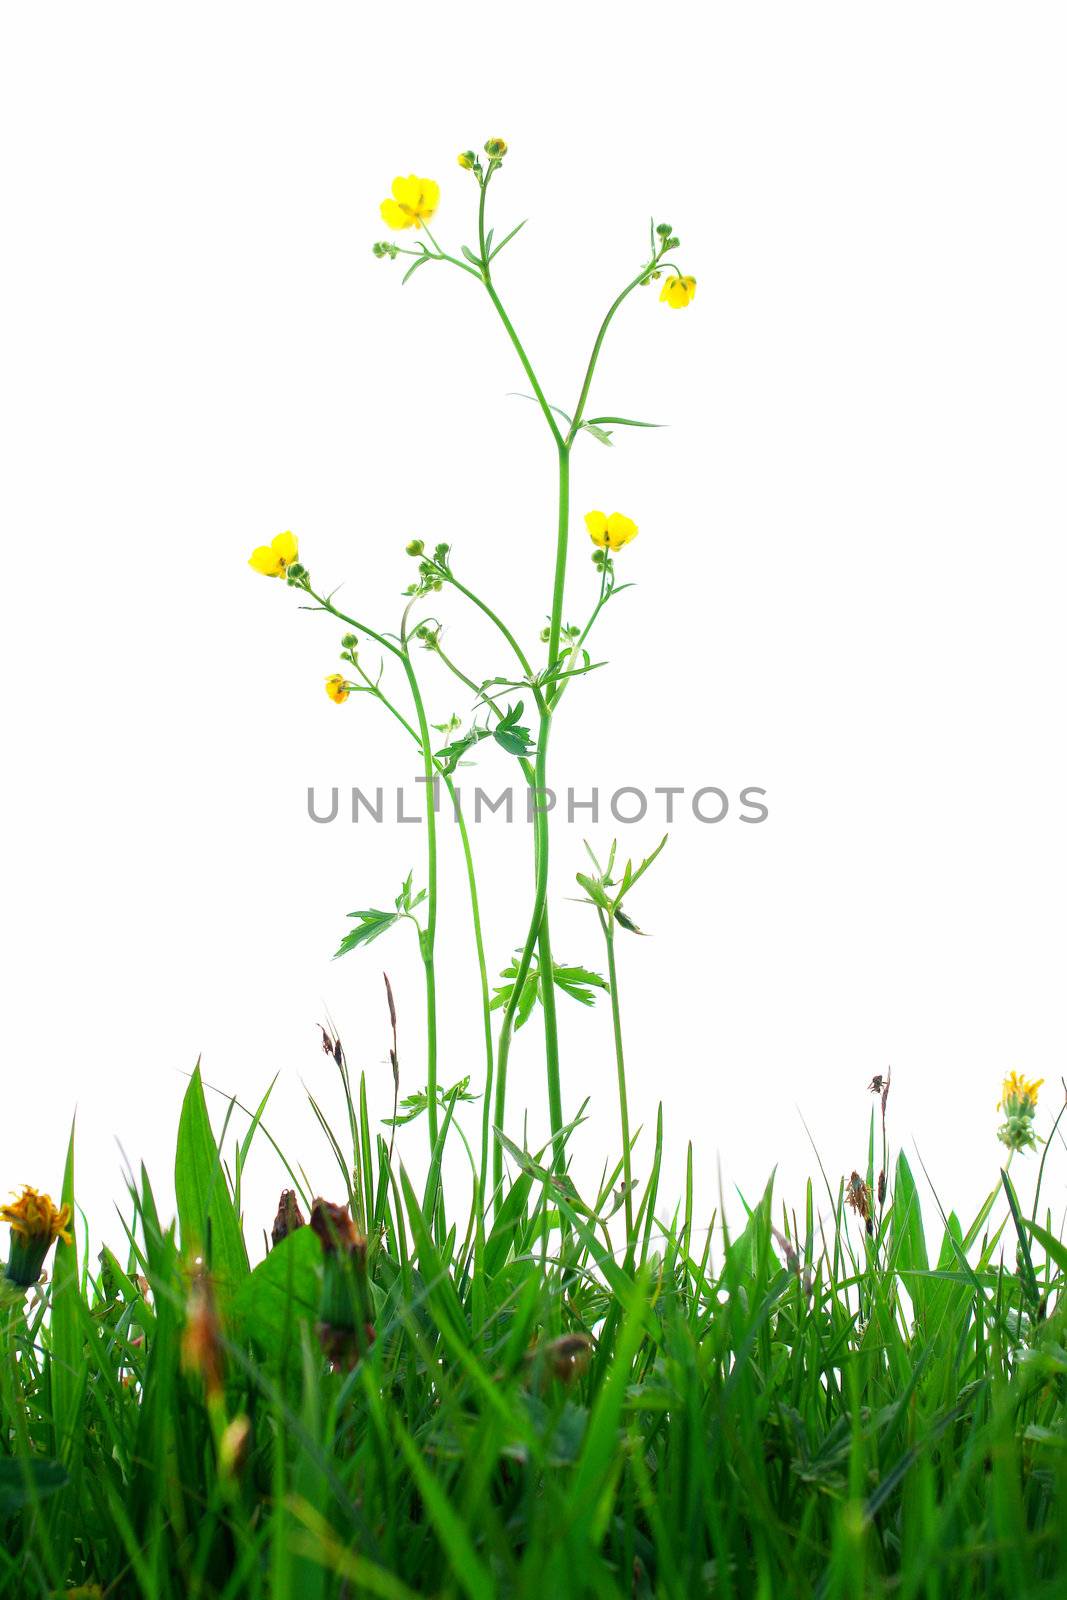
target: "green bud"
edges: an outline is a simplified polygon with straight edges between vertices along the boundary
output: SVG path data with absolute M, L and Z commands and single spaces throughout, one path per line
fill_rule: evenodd
M 671 233 L 671 224 L 662 223 L 657 225 L 655 231 L 662 238 L 668 238 Z
M 406 546 L 406 554 L 412 557 L 420 557 L 423 553 L 425 548 L 424 541 L 417 539 L 412 539 Z
M 499 161 L 503 159 L 507 152 L 507 144 L 503 139 L 497 138 L 492 138 L 487 141 L 484 147 L 486 153 L 492 160 Z
M 358 636 L 353 633 L 346 633 L 341 640 L 341 645 L 344 650 L 354 650 L 358 644 Z
M 545 627 L 540 634 L 540 638 L 541 642 L 548 643 L 551 637 L 551 631 L 549 627 Z
M 287 575 L 290 580 L 299 580 L 307 577 L 307 570 L 303 565 L 298 562 L 292 562 L 287 569 Z
M 673 235 L 667 239 L 665 248 L 668 250 L 673 250 L 680 247 L 680 239 Z

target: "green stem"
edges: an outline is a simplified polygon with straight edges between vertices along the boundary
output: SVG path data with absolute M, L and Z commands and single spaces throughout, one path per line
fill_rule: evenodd
M 580 428 L 582 416 L 588 397 L 598 359 L 609 327 L 617 311 L 632 292 L 647 280 L 663 253 L 662 249 L 615 299 L 604 318 L 595 340 L 566 442 L 572 443 Z
M 415 708 L 423 760 L 423 772 L 426 782 L 427 868 L 427 926 L 418 934 L 425 974 L 426 992 L 428 1130 L 432 1160 L 438 1136 L 437 1071 L 437 1021 L 434 952 L 437 917 L 437 837 L 434 804 L 434 781 L 436 773 L 426 712 L 407 642 L 407 611 L 401 627 L 401 657 Z
M 435 760 L 435 770 L 442 777 L 453 806 L 453 812 L 459 830 L 466 869 L 481 993 L 481 1001 L 486 1058 L 486 1084 L 484 1096 L 482 1142 L 480 1170 L 481 1193 L 484 1197 L 487 1174 L 489 1120 L 494 1064 L 489 985 L 475 869 L 468 831 L 457 797 L 452 777 L 443 771 Z M 421 743 L 419 734 L 356 661 L 356 669 L 372 693 L 405 729 L 416 743 Z
M 625 1211 L 627 1242 L 631 1243 L 633 1228 L 631 1181 L 631 1148 L 628 1103 L 615 956 L 613 919 L 599 912 L 607 949 L 608 970 L 616 1061 L 623 1154 L 623 1178 L 625 1189 Z
M 547 810 L 542 803 L 547 784 L 547 755 L 552 716 L 551 706 L 546 702 L 541 709 L 532 789 L 535 833 L 535 898 L 529 929 L 518 964 L 511 996 L 505 1010 L 498 1044 L 495 1113 L 498 1128 L 504 1125 L 508 1062 L 517 1006 L 537 946 L 539 954 L 545 1032 L 547 1081 L 554 1169 L 561 1174 L 565 1168 L 565 1155 L 561 1138 L 563 1123 L 558 1036 L 547 900 L 549 869 L 549 831 Z M 557 659 L 561 632 L 569 526 L 569 450 L 561 439 L 558 449 L 559 471 L 559 495 L 556 552 L 549 645 L 549 663 Z M 494 1151 L 494 1191 L 499 1192 L 503 1174 L 502 1151 L 498 1143 Z

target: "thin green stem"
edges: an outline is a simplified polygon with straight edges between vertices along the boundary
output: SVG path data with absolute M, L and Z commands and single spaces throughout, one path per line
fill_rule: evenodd
M 490 1109 L 494 1066 L 494 1053 L 490 1006 L 490 994 L 475 868 L 469 835 L 451 775 L 444 772 L 435 760 L 434 769 L 442 778 L 453 806 L 453 812 L 460 835 L 467 877 L 481 993 L 481 1002 L 486 1058 L 486 1084 L 484 1093 L 482 1143 L 480 1170 L 481 1192 L 484 1197 L 487 1172 Z M 419 734 L 356 661 L 354 665 L 371 692 L 406 730 L 417 744 L 421 744 Z M 428 804 L 433 799 L 428 795 Z
M 615 315 L 623 303 L 634 290 L 648 279 L 664 253 L 661 249 L 653 258 L 616 298 L 603 320 L 594 343 L 566 443 L 571 444 L 578 433 L 599 356 L 608 330 Z
M 426 989 L 427 1067 L 427 1110 L 431 1160 L 436 1148 L 438 1133 L 437 1074 L 437 1028 L 436 979 L 434 957 L 438 905 L 437 878 L 437 839 L 434 783 L 436 772 L 426 712 L 408 646 L 407 623 L 410 604 L 401 625 L 401 657 L 416 712 L 426 785 L 427 873 L 427 925 L 419 934 L 420 949 L 424 966 Z
M 631 1146 L 628 1102 L 615 954 L 613 917 L 598 912 L 606 943 L 614 1041 L 616 1059 L 620 1117 L 623 1151 L 623 1179 L 625 1191 L 625 1213 L 627 1238 L 628 1244 L 632 1241 L 633 1221 L 631 1183 Z

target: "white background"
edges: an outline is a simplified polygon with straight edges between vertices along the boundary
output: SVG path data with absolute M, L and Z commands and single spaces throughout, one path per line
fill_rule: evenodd
M 571 691 L 553 737 L 552 773 L 566 785 L 763 785 L 772 813 L 763 827 L 682 821 L 631 910 L 655 937 L 620 946 L 635 1121 L 667 1120 L 666 1194 L 679 1193 L 685 1140 L 694 1139 L 702 1211 L 723 1181 L 754 1197 L 776 1162 L 791 1206 L 814 1164 L 797 1108 L 804 1111 L 832 1182 L 865 1162 L 869 1077 L 893 1064 L 893 1140 L 919 1149 L 946 1203 L 973 1209 L 995 1180 L 998 1081 L 1010 1067 L 1057 1082 L 1064 1066 L 1063 583 L 1067 240 L 1063 206 L 1065 23 L 1061 7 L 924 4 L 689 8 L 549 4 L 520 8 L 221 5 L 5 7 L 1 45 L 3 315 L 4 1005 L 0 1183 L 58 1187 L 69 1118 L 78 1106 L 80 1198 L 99 1232 L 122 1189 L 120 1145 L 168 1193 L 176 1110 L 198 1052 L 208 1080 L 250 1102 L 280 1073 L 268 1124 L 327 1194 L 340 1182 L 304 1100 L 305 1083 L 336 1117 L 341 1104 L 313 1025 L 328 1006 L 381 1115 L 390 1099 L 381 967 L 398 991 L 405 1088 L 420 1082 L 420 970 L 409 928 L 341 963 L 330 960 L 350 909 L 387 900 L 423 849 L 418 828 L 310 824 L 306 786 L 411 780 L 411 751 L 368 700 L 333 707 L 322 692 L 341 631 L 247 568 L 251 547 L 290 527 L 314 576 L 369 622 L 396 627 L 409 537 L 451 541 L 458 570 L 499 604 L 532 647 L 549 604 L 555 458 L 501 329 L 473 280 L 434 266 L 401 291 L 399 268 L 370 255 L 391 178 L 410 171 L 440 179 L 439 240 L 473 244 L 475 187 L 454 153 L 500 134 L 511 150 L 491 197 L 496 228 L 532 219 L 499 263 L 498 283 L 554 401 L 569 406 L 603 309 L 642 262 L 650 213 L 674 224 L 700 292 L 685 314 L 636 293 L 610 335 L 591 406 L 671 424 L 574 451 L 575 531 L 567 617 L 583 618 L 595 585 L 581 512 L 624 509 L 642 528 L 619 568 L 639 585 L 613 605 L 596 642 L 611 667 Z M 561 999 L 566 1111 L 592 1097 L 575 1160 L 586 1177 L 617 1144 L 609 1018 Z M 442 1081 L 481 1071 L 477 996 L 456 842 L 446 825 Z M 528 832 L 503 826 L 475 829 L 493 971 L 523 937 L 529 893 Z M 570 902 L 584 832 L 608 841 L 610 821 L 555 829 L 553 893 L 557 956 L 603 965 L 592 913 Z M 536 1022 L 513 1052 L 510 1131 L 547 1126 Z M 450 595 L 439 605 L 454 656 L 477 676 L 507 667 L 491 635 Z M 248 1190 L 251 1231 L 270 1221 L 282 1173 L 264 1145 Z M 434 720 L 469 709 L 469 696 L 423 661 Z M 412 1168 L 424 1155 L 421 1123 L 399 1139 Z M 662 832 L 653 818 L 624 837 L 639 852 Z M 487 755 L 479 776 L 504 781 L 506 758 Z M 1048 1197 L 1062 1199 L 1062 1150 Z

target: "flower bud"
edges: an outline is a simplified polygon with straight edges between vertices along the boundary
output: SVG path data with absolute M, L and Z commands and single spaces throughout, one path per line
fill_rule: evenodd
M 491 138 L 486 143 L 484 147 L 486 153 L 493 161 L 501 161 L 507 152 L 507 144 L 502 138 Z
M 276 1247 L 289 1235 L 306 1225 L 300 1209 L 295 1191 L 286 1189 L 281 1192 L 278 1210 L 272 1229 L 272 1245 Z
M 458 165 L 465 170 L 474 170 L 477 165 L 477 158 L 473 151 L 468 150 L 460 153 L 457 157 Z
M 287 574 L 290 579 L 304 579 L 307 575 L 307 570 L 300 562 L 294 562 L 289 565 Z
M 671 224 L 662 223 L 657 225 L 655 231 L 660 237 L 665 239 L 669 237 L 671 233 Z
M 424 541 L 417 539 L 412 539 L 406 546 L 406 555 L 413 557 L 418 557 L 422 555 L 425 548 Z
M 218 1460 L 220 1474 L 225 1479 L 237 1478 L 241 1473 L 247 1458 L 251 1434 L 251 1425 L 247 1415 L 242 1414 L 233 1418 L 224 1429 L 219 1443 Z
M 354 650 L 358 644 L 358 636 L 353 633 L 346 633 L 341 640 L 341 645 L 344 650 Z

